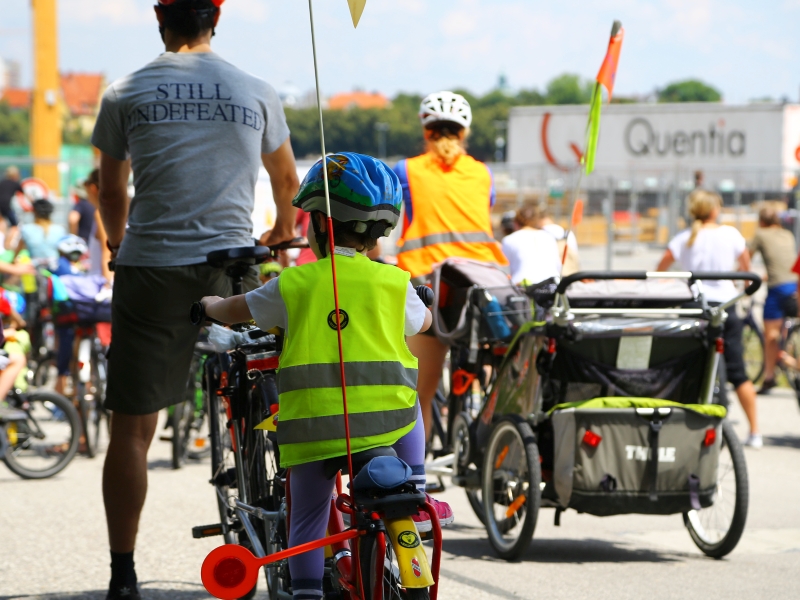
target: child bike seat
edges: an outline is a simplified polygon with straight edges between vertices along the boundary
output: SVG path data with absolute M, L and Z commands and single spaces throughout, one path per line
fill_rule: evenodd
M 360 470 L 372 460 L 378 457 L 396 457 L 396 452 L 390 447 L 377 447 L 372 449 L 352 454 L 353 468 L 357 475 Z M 329 479 L 333 478 L 337 472 L 341 471 L 346 475 L 348 470 L 347 456 L 340 456 L 331 458 L 325 460 L 323 465 L 325 476 Z
M 394 490 L 408 481 L 412 473 L 411 469 L 406 463 L 396 456 L 379 456 L 368 462 L 358 473 L 353 481 L 353 491 L 356 493 L 360 492 Z

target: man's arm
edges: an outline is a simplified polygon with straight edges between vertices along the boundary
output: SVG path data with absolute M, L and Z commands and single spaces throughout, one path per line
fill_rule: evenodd
M 272 190 L 277 212 L 275 227 L 261 237 L 260 243 L 264 245 L 276 244 L 293 239 L 295 235 L 294 227 L 296 210 L 292 206 L 292 202 L 299 189 L 299 181 L 290 139 L 289 137 L 277 150 L 269 154 L 262 154 L 262 161 L 270 177 Z
M 130 169 L 130 160 L 122 161 L 116 159 L 101 151 L 99 174 L 100 183 L 99 188 L 100 213 L 106 233 L 109 245 L 114 248 L 118 248 L 124 237 L 128 215 L 129 201 L 127 193 L 127 186 Z
M 78 231 L 79 224 L 81 216 L 77 210 L 71 210 L 68 216 L 68 220 L 69 230 L 70 234 L 77 235 Z

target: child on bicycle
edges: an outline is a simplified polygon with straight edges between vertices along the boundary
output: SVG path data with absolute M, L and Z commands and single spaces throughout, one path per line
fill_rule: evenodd
M 402 194 L 398 176 L 380 160 L 351 152 L 327 156 L 340 309 L 339 317 L 342 338 L 353 454 L 379 446 L 393 446 L 399 457 L 411 467 L 413 484 L 425 492 L 425 433 L 416 391 L 417 361 L 407 348 L 405 338 L 428 329 L 433 318 L 410 284 L 408 273 L 392 266 L 371 261 L 364 255 L 395 227 L 399 218 Z M 322 165 L 320 160 L 309 172 L 292 204 L 310 213 L 313 232 L 308 242 L 319 261 L 284 270 L 280 277 L 247 294 L 228 298 L 206 297 L 202 300 L 208 317 L 227 323 L 246 322 L 252 318 L 263 331 L 280 325 L 286 331 L 278 379 L 280 422 L 278 427 L 281 467 L 291 467 L 291 522 L 289 543 L 291 547 L 325 537 L 335 479 L 327 479 L 322 465 L 325 459 L 346 455 L 338 347 L 325 206 Z M 320 550 L 289 558 L 294 599 L 321 599 L 325 553 Z M 430 498 L 442 525 L 453 522 L 453 514 L 448 504 Z M 431 530 L 430 516 L 423 512 L 414 517 L 419 532 Z

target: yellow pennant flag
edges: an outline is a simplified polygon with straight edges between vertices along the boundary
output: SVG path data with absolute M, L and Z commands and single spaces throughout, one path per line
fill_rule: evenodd
M 354 27 L 357 27 L 365 7 L 367 0 L 348 0 L 348 3 Z

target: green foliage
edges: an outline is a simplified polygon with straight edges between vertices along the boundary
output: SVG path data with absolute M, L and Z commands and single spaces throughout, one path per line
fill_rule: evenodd
M 589 81 L 583 81 L 579 75 L 573 74 L 564 74 L 550 81 L 547 86 L 546 104 L 585 104 L 590 103 L 593 87 L 593 82 Z
M 423 138 L 417 115 L 422 96 L 402 92 L 393 99 L 391 107 L 383 110 L 365 110 L 325 111 L 326 140 L 328 151 L 353 151 L 377 156 L 379 143 L 375 123 L 386 123 L 390 126 L 387 135 L 387 152 L 392 157 L 418 155 L 423 149 Z M 563 74 L 551 80 L 543 91 L 535 89 L 523 89 L 512 95 L 497 88 L 482 96 L 477 96 L 466 90 L 452 90 L 465 96 L 473 109 L 473 121 L 468 142 L 469 153 L 480 160 L 489 161 L 494 159 L 496 137 L 501 136 L 511 108 L 517 106 L 572 104 L 586 104 L 590 103 L 594 82 L 574 74 Z M 286 109 L 287 120 L 292 133 L 292 143 L 297 157 L 319 157 L 318 117 L 316 107 L 302 110 Z M 679 101 L 720 100 L 719 92 L 699 81 L 686 81 L 669 85 L 658 94 L 661 101 Z M 612 99 L 616 103 L 636 102 L 635 99 L 616 96 Z
M 28 144 L 29 136 L 29 115 L 27 110 L 13 110 L 9 108 L 8 104 L 4 102 L 0 102 L 0 144 L 17 145 L 24 145 Z
M 686 80 L 675 82 L 658 91 L 658 98 L 659 102 L 717 102 L 721 100 L 721 93 L 716 89 L 698 80 Z

